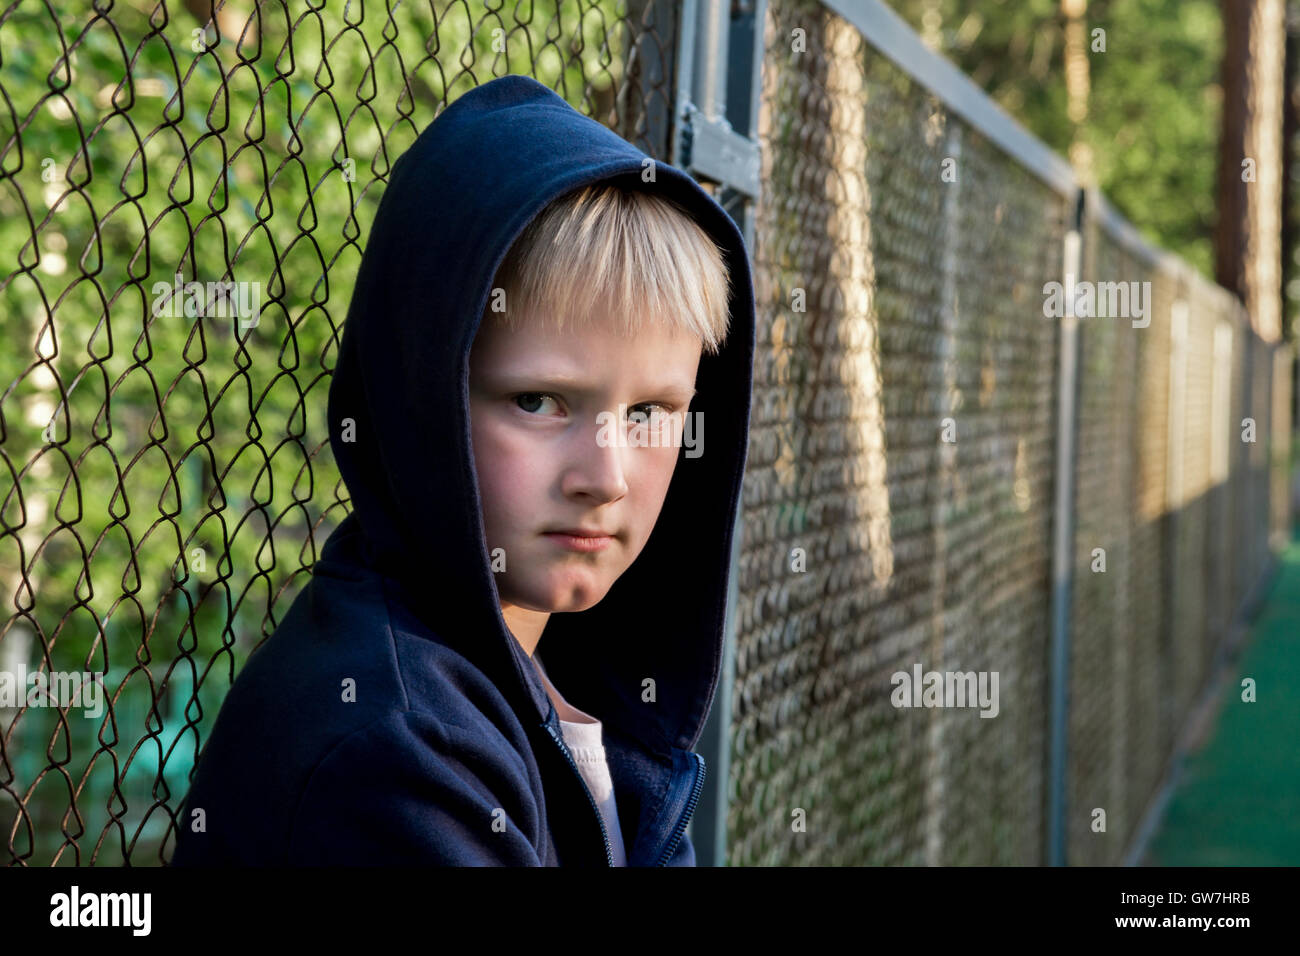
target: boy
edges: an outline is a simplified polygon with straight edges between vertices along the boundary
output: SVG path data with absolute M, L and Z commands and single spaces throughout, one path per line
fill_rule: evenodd
M 704 762 L 693 752 L 718 683 L 733 519 L 746 457 L 754 335 L 751 277 L 739 231 L 718 205 L 686 175 L 645 155 L 529 77 L 504 76 L 465 94 L 444 111 L 395 163 L 363 256 L 329 393 L 330 441 L 353 503 L 276 632 L 251 657 L 224 701 L 180 817 L 173 864 L 694 865 L 694 850 L 684 832 L 703 786 Z

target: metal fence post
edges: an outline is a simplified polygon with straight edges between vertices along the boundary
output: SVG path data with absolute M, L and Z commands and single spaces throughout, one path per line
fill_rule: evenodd
M 1075 283 L 1081 273 L 1085 194 L 1081 189 L 1076 200 L 1073 226 L 1065 235 L 1063 260 L 1064 284 L 1067 307 L 1060 325 L 1058 372 L 1058 410 L 1055 458 L 1055 497 L 1051 611 L 1051 671 L 1049 800 L 1048 823 L 1048 863 L 1053 866 L 1065 866 L 1067 853 L 1066 837 L 1070 619 L 1073 578 L 1075 472 L 1079 373 L 1079 328 L 1073 307 Z
M 759 150 L 756 142 L 767 0 L 742 1 L 733 11 L 719 0 L 683 0 L 678 52 L 676 120 L 672 137 L 672 162 L 702 180 L 719 183 L 717 200 L 739 226 L 751 255 L 755 239 L 755 205 L 758 195 Z M 687 831 L 695 847 L 698 866 L 723 866 L 726 860 L 732 700 L 737 633 L 736 610 L 739 588 L 739 564 L 743 546 L 743 495 L 734 514 L 722 668 L 717 692 L 697 748 L 706 763 L 708 776 L 695 813 Z

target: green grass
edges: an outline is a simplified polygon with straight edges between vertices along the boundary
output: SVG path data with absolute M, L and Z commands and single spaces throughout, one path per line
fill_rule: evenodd
M 1183 778 L 1172 797 L 1160 829 L 1150 847 L 1148 862 L 1163 866 L 1261 866 L 1300 865 L 1300 539 L 1295 539 L 1280 557 L 1279 571 L 1237 665 L 1236 679 L 1224 691 L 1212 735 L 1201 750 L 1186 759 Z M 1241 701 L 1243 678 L 1254 678 L 1256 703 Z

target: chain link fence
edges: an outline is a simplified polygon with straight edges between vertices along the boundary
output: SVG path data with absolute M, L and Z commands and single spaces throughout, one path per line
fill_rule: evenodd
M 349 503 L 327 443 L 326 393 L 361 251 L 392 164 L 442 108 L 469 89 L 507 72 L 529 74 L 654 156 L 667 155 L 676 10 L 667 0 L 580 0 L 512 6 L 457 2 L 390 4 L 224 3 L 183 3 L 101 3 L 75 16 L 29 1 L 0 12 L 0 315 L 8 345 L 0 359 L 0 596 L 4 607 L 0 667 L 20 690 L 0 708 L 0 824 L 10 865 L 156 864 L 165 860 L 192 766 L 235 674 L 284 613 Z M 48 682 L 54 674 L 74 675 L 71 698 Z
M 1116 865 L 1151 799 L 1179 735 L 1219 653 L 1231 638 L 1234 619 L 1267 571 L 1270 534 L 1286 536 L 1289 520 L 1286 490 L 1269 489 L 1269 474 L 1288 474 L 1290 366 L 1274 379 L 1274 363 L 1286 359 L 1290 350 L 1268 346 L 1253 334 L 1239 300 L 1192 272 L 1108 231 L 1097 214 L 1087 237 L 1093 274 L 1153 283 L 1151 326 L 1104 320 L 1083 323 L 1078 497 L 1072 630 L 1071 734 L 1070 859 L 1082 863 Z M 1106 835 L 1093 831 L 1094 809 L 1106 810 Z
M 680 61 L 710 34 L 693 29 L 697 1 L 299 5 L 105 2 L 73 18 L 21 1 L 0 12 L 0 317 L 11 345 L 0 357 L 0 600 L 0 674 L 90 674 L 79 707 L 0 698 L 0 816 L 11 866 L 165 863 L 191 770 L 234 674 L 274 628 L 350 503 L 329 453 L 325 397 L 357 266 L 391 164 L 449 101 L 497 75 L 528 73 L 653 156 L 669 159 L 678 130 Z M 748 210 L 759 317 L 749 468 L 742 508 L 726 738 L 725 859 L 730 864 L 1043 863 L 1050 832 L 1054 510 L 1059 460 L 1062 323 L 1044 315 L 1044 284 L 1063 279 L 1078 195 L 1042 178 L 890 60 L 860 28 L 817 0 L 760 3 L 758 121 L 762 195 Z M 1231 297 L 1130 237 L 1096 199 L 1084 215 L 1082 277 L 1153 283 L 1149 326 L 1109 317 L 1080 320 L 1069 654 L 1067 839 L 1071 863 L 1117 863 L 1157 785 L 1177 734 L 1239 609 L 1268 568 L 1270 541 L 1288 530 L 1289 353 L 1258 341 Z M 893 675 L 920 670 L 996 673 L 997 716 L 966 708 L 895 707 Z M 1094 807 L 1107 811 L 1106 832 L 1093 832 Z
M 1049 861 L 1052 560 L 1061 322 L 1044 315 L 1046 283 L 1065 281 L 1064 251 L 1079 194 L 1037 176 L 892 62 L 887 48 L 830 8 L 871 5 L 794 0 L 769 6 L 760 131 L 764 182 L 753 253 L 760 326 L 735 625 L 737 635 L 726 856 L 730 864 L 1041 864 Z M 1150 283 L 1147 317 L 1080 317 L 1071 518 L 1074 544 L 1070 613 L 1065 829 L 1070 863 L 1121 863 L 1234 615 L 1267 570 L 1269 533 L 1287 535 L 1290 351 L 1260 342 L 1234 298 L 1140 241 L 1095 197 L 1085 218 L 1080 283 Z M 894 690 L 919 667 L 922 672 L 997 674 L 998 708 L 898 706 Z
M 754 254 L 760 326 L 739 588 L 729 836 L 731 864 L 1002 863 L 1034 861 L 1044 840 L 1046 690 L 1056 326 L 1041 315 L 1042 285 L 1061 274 L 1062 242 L 1072 204 L 1012 161 L 871 47 L 858 30 L 814 1 L 772 5 L 763 83 L 763 181 Z M 1001 714 L 987 720 L 970 711 L 898 708 L 891 703 L 891 674 L 924 670 L 1000 671 Z M 802 31 L 808 53 L 791 55 L 794 31 Z M 793 828 L 798 809 L 806 813 L 806 831 Z

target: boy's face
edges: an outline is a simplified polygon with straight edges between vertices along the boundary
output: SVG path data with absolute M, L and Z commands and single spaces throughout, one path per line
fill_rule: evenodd
M 599 602 L 642 550 L 658 518 L 681 449 L 668 438 L 680 433 L 694 388 L 703 343 L 699 337 L 649 322 L 633 339 L 622 336 L 605 321 L 558 331 L 530 321 L 514 332 L 489 317 L 483 321 L 471 350 L 469 386 L 472 442 L 489 557 L 504 548 L 505 570 L 494 575 L 504 611 L 522 609 L 545 614 L 585 610 Z M 602 548 L 582 549 L 555 533 L 564 529 L 608 532 Z M 635 414 L 672 413 L 661 427 L 637 424 Z

